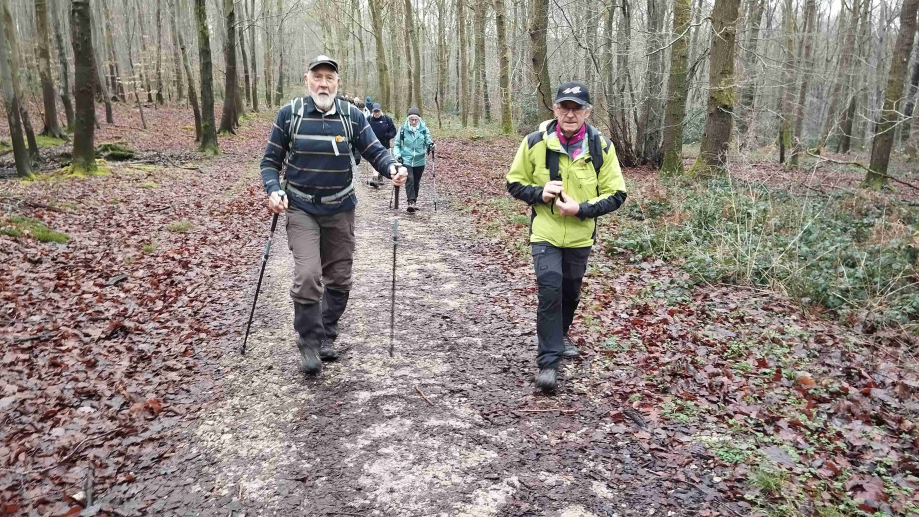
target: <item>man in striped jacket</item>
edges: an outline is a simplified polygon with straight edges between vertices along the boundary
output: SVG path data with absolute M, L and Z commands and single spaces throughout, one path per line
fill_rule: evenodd
M 298 335 L 297 345 L 301 355 L 300 370 L 311 375 L 319 374 L 322 367 L 321 360 L 333 360 L 338 357 L 333 344 L 338 335 L 338 322 L 346 307 L 352 282 L 351 275 L 355 245 L 354 228 L 357 199 L 354 189 L 354 175 L 357 171 L 355 152 L 368 161 L 374 169 L 397 185 L 404 185 L 408 174 L 379 142 L 362 112 L 351 104 L 336 100 L 339 81 L 339 67 L 335 60 L 323 55 L 312 60 L 305 75 L 308 96 L 293 101 L 278 112 L 261 164 L 262 181 L 269 197 L 268 206 L 272 213 L 287 212 L 286 226 L 289 246 L 295 261 L 294 281 L 290 293 L 294 303 L 294 328 Z M 280 173 L 285 160 L 287 165 L 284 181 L 280 180 Z

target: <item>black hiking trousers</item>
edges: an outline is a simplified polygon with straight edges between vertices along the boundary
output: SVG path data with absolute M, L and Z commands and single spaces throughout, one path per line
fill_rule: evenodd
M 420 191 L 420 185 L 425 166 L 421 165 L 416 167 L 410 167 L 406 166 L 408 172 L 408 176 L 406 184 L 406 193 L 408 202 L 416 202 Z
M 580 299 L 580 291 L 590 252 L 592 247 L 570 248 L 560 248 L 545 242 L 531 243 L 538 288 L 537 333 L 538 348 L 537 363 L 539 368 L 556 368 L 564 350 L 564 338 L 570 327 Z

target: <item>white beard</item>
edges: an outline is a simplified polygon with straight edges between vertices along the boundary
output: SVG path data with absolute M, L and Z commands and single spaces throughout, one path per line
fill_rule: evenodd
M 310 90 L 309 93 L 315 104 L 318 110 L 325 112 L 330 110 L 334 103 L 335 99 L 336 91 L 332 91 L 327 94 L 321 93 L 315 93 Z

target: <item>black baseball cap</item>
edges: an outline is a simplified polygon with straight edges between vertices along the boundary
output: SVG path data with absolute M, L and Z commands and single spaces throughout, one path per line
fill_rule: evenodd
M 571 101 L 581 105 L 586 105 L 591 104 L 589 93 L 585 85 L 577 82 L 567 82 L 558 87 L 555 103 L 560 103 L 564 101 Z
M 318 66 L 323 65 L 327 65 L 332 67 L 337 74 L 339 71 L 339 67 L 338 62 L 328 56 L 324 55 L 319 55 L 314 58 L 310 61 L 308 66 L 308 70 L 312 70 Z

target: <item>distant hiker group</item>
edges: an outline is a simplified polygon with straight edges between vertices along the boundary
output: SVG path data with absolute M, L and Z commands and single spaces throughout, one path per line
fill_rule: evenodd
M 368 95 L 364 100 L 338 95 L 339 64 L 324 54 L 311 60 L 304 78 L 309 95 L 293 100 L 278 112 L 260 167 L 271 213 L 286 213 L 288 242 L 294 258 L 294 279 L 290 293 L 294 303 L 294 324 L 302 371 L 313 376 L 322 370 L 322 361 L 334 360 L 338 354 L 334 344 L 339 334 L 338 324 L 349 298 L 355 241 L 355 210 L 357 202 L 354 181 L 359 161 L 363 157 L 375 171 L 369 185 L 379 188 L 382 174 L 398 187 L 406 184 L 407 212 L 415 212 L 427 158 L 435 149 L 433 138 L 418 109 L 412 107 L 400 128 Z M 556 389 L 558 367 L 563 359 L 580 355 L 568 335 L 580 298 L 581 284 L 596 235 L 596 218 L 618 209 L 626 198 L 625 184 L 613 144 L 585 121 L 591 113 L 590 95 L 584 84 L 569 82 L 558 88 L 553 108 L 554 117 L 523 139 L 507 176 L 507 191 L 532 207 L 530 241 L 538 290 L 536 387 L 548 392 Z

